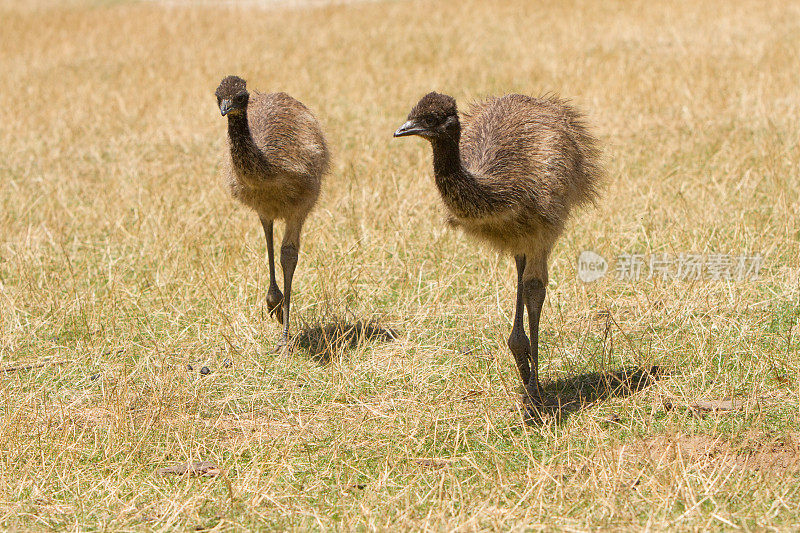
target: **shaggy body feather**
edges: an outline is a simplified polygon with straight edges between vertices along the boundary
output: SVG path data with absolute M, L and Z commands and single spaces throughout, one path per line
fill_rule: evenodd
M 314 117 L 303 104 L 284 93 L 266 94 L 254 92 L 250 97 L 246 113 L 229 117 L 228 133 L 230 152 L 227 180 L 232 196 L 267 219 L 304 218 L 313 207 L 320 193 L 322 177 L 328 169 L 328 153 L 324 137 Z
M 597 196 L 597 184 L 600 172 L 597 160 L 596 142 L 586 130 L 580 114 L 557 97 L 537 98 L 514 94 L 498 98 L 490 98 L 473 106 L 463 117 L 459 151 L 460 172 L 454 173 L 456 162 L 449 162 L 436 172 L 436 181 L 452 217 L 451 222 L 460 227 L 467 233 L 486 241 L 498 249 L 515 255 L 548 251 L 563 230 L 572 208 L 593 201 Z M 433 158 L 438 159 L 435 145 Z

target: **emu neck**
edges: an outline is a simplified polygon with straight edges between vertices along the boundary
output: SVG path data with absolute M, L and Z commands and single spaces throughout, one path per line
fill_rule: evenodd
M 459 145 L 457 139 L 447 139 L 436 139 L 432 140 L 434 172 L 438 183 L 440 178 L 446 182 L 458 177 L 462 174 L 468 174 L 461 161 Z
M 495 203 L 494 192 L 484 184 L 464 166 L 460 154 L 458 137 L 454 138 L 432 140 L 434 173 L 436 184 L 447 206 L 456 216 L 465 218 L 486 216 L 491 211 Z
M 246 173 L 261 172 L 268 172 L 270 166 L 262 151 L 256 145 L 252 137 L 248 123 L 246 109 L 244 112 L 232 115 L 228 115 L 228 130 L 232 160 L 235 168 L 240 171 Z

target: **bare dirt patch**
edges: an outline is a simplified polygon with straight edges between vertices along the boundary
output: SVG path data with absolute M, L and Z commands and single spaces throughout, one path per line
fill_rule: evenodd
M 274 413 L 251 414 L 223 418 L 213 421 L 207 421 L 208 427 L 219 433 L 220 438 L 226 439 L 245 440 L 254 436 L 277 438 L 291 435 L 296 437 L 303 436 L 318 438 L 324 435 L 325 429 L 323 421 L 297 414 L 289 415 L 275 411 Z
M 95 406 L 91 407 L 72 408 L 62 412 L 53 407 L 49 415 L 46 415 L 39 420 L 43 428 L 65 428 L 90 429 L 109 426 L 118 419 L 117 414 L 104 407 Z
M 186 463 L 182 463 L 168 467 L 159 468 L 156 473 L 161 476 L 173 475 L 182 476 L 186 475 L 193 476 L 199 476 L 216 477 L 221 473 L 221 469 L 216 463 L 209 461 L 193 461 Z
M 623 453 L 623 460 L 637 462 L 644 459 L 655 464 L 662 464 L 678 461 L 704 467 L 717 467 L 721 465 L 740 470 L 767 473 L 794 473 L 800 471 L 800 432 L 775 438 L 765 436 L 750 438 L 739 444 L 735 444 L 726 439 L 704 435 L 687 435 L 661 436 L 645 439 L 626 447 Z
M 68 420 L 74 424 L 81 427 L 89 427 L 108 426 L 117 416 L 108 409 L 103 407 L 91 407 L 89 408 L 77 409 L 69 414 Z

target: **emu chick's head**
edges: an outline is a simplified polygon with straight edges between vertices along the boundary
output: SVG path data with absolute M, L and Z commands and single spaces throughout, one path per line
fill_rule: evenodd
M 421 99 L 410 112 L 405 123 L 394 133 L 394 137 L 418 135 L 431 141 L 444 138 L 458 139 L 458 133 L 459 124 L 456 103 L 452 97 L 434 92 L 430 92 Z
M 220 111 L 222 116 L 230 115 L 232 116 L 244 113 L 247 107 L 249 98 L 249 94 L 246 89 L 246 81 L 237 76 L 227 76 L 222 80 L 215 93 Z

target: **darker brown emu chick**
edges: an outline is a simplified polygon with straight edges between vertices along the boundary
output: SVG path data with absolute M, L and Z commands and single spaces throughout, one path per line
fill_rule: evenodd
M 573 208 L 595 200 L 601 174 L 596 139 L 584 128 L 582 115 L 557 97 L 537 98 L 514 94 L 486 100 L 475 105 L 459 119 L 455 100 L 449 96 L 432 92 L 422 98 L 411 111 L 406 122 L 394 133 L 395 137 L 417 135 L 427 139 L 432 145 L 435 182 L 449 213 L 449 223 L 515 257 L 518 278 L 514 323 L 508 343 L 530 400 L 541 403 L 542 397 L 538 375 L 538 336 L 540 316 L 548 282 L 548 257 Z M 530 340 L 526 335 L 523 324 L 524 306 L 528 309 Z
M 302 225 L 319 196 L 322 178 L 328 168 L 329 154 L 321 128 L 313 115 L 303 104 L 284 93 L 247 93 L 245 80 L 235 76 L 228 76 L 222 80 L 215 93 L 222 116 L 228 116 L 228 137 L 230 157 L 227 179 L 233 197 L 258 213 L 266 236 L 270 278 L 270 283 L 267 295 L 267 305 L 270 315 L 274 315 L 284 326 L 278 349 L 288 346 L 289 317 L 292 281 L 298 258 Z M 284 293 L 279 290 L 275 276 L 273 238 L 273 223 L 280 218 L 286 225 L 280 252 L 280 260 L 283 273 Z

